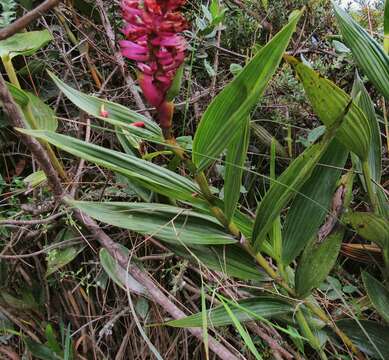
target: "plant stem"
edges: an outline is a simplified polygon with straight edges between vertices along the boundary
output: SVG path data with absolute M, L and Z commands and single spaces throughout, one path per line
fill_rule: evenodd
M 21 89 L 21 87 L 17 77 L 17 75 L 13 66 L 11 58 L 7 55 L 1 57 L 4 67 L 10 82 L 18 88 Z
M 321 359 L 323 360 L 327 360 L 327 357 L 325 353 L 321 347 L 319 342 L 315 335 L 313 333 L 301 309 L 299 307 L 296 312 L 296 318 L 300 326 L 301 330 L 303 334 L 309 341 L 309 342 L 314 349 L 316 349 L 319 354 Z
M 362 170 L 366 186 L 368 196 L 374 213 L 378 213 L 378 200 L 376 192 L 374 190 L 372 185 L 371 174 L 369 166 L 368 160 L 363 160 L 362 163 Z

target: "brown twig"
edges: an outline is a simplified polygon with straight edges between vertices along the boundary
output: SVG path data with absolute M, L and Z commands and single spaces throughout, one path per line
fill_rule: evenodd
M 56 6 L 62 1 L 60 0 L 46 0 L 41 4 L 5 28 L 0 31 L 0 40 L 3 40 L 13 35 L 27 27 L 30 23 L 37 19 L 44 13 Z
M 78 210 L 74 210 L 74 215 L 100 244 L 101 246 L 105 248 L 121 267 L 128 270 L 131 275 L 146 288 L 152 299 L 161 306 L 175 319 L 183 318 L 187 315 L 175 305 L 159 288 L 148 274 L 133 264 L 129 263 L 129 259 L 121 250 L 118 244 L 113 241 L 98 225 L 93 219 Z M 39 142 L 28 136 L 21 134 L 21 137 L 25 144 L 31 151 L 41 168 L 45 173 L 55 196 L 58 199 L 63 199 L 65 191 L 44 149 Z M 23 123 L 21 115 L 9 92 L 5 82 L 0 73 L 0 99 L 9 118 L 11 124 L 16 127 L 23 128 Z M 208 339 L 210 349 L 218 356 L 222 359 L 229 360 L 236 360 L 239 358 L 212 337 L 210 335 Z M 189 328 L 188 331 L 202 342 L 203 336 L 202 329 L 198 328 Z

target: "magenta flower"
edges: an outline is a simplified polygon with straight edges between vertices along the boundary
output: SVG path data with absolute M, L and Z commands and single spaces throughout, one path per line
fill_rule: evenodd
M 179 35 L 187 26 L 186 20 L 177 10 L 187 0 L 122 0 L 123 17 L 126 23 L 123 30 L 126 40 L 120 41 L 121 49 L 123 56 L 135 61 L 140 72 L 138 79 L 144 95 L 148 102 L 153 106 L 157 108 L 158 118 L 162 128 L 169 129 L 171 125 L 173 106 L 167 104 L 166 96 L 178 69 L 184 61 L 185 57 L 186 43 L 183 37 Z

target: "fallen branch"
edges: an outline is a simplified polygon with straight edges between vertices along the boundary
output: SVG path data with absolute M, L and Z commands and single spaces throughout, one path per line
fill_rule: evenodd
M 22 17 L 18 19 L 5 28 L 0 31 L 0 40 L 3 40 L 11 36 L 24 29 L 31 23 L 35 20 L 39 18 L 41 15 L 59 4 L 62 0 L 47 0 L 32 10 L 27 13 Z
M 113 241 L 98 225 L 93 219 L 79 211 L 75 210 L 74 215 L 90 233 L 110 254 L 117 261 L 119 265 L 128 270 L 131 275 L 147 289 L 149 294 L 153 300 L 161 306 L 175 319 L 183 318 L 187 315 L 175 305 L 158 287 L 147 273 L 136 266 L 129 263 L 129 258 L 123 254 L 118 244 Z M 31 151 L 41 168 L 45 173 L 55 196 L 58 202 L 63 200 L 66 193 L 44 149 L 38 141 L 31 137 L 21 134 L 20 136 L 25 144 Z M 15 127 L 24 128 L 23 120 L 20 112 L 11 95 L 1 74 L 0 75 L 0 99 L 11 124 Z M 209 335 L 208 342 L 209 348 L 218 356 L 222 359 L 227 360 L 238 360 L 238 357 L 212 337 Z M 189 328 L 188 331 L 198 339 L 203 341 L 203 334 L 201 328 Z

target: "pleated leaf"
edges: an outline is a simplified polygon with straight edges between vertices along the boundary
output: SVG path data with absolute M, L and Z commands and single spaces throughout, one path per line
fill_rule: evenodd
M 148 189 L 176 199 L 180 199 L 190 201 L 201 201 L 201 199 L 192 195 L 199 193 L 197 186 L 190 180 L 171 171 L 136 157 L 92 144 L 67 136 L 47 131 L 39 131 L 20 129 L 18 131 L 46 141 L 69 153 L 107 168 L 113 171 L 124 175 Z
M 358 74 L 356 74 L 353 86 L 352 95 L 356 102 L 356 103 L 364 113 L 370 125 L 372 135 L 371 140 L 368 159 L 371 177 L 373 179 L 372 186 L 375 187 L 374 181 L 380 183 L 381 179 L 381 165 L 382 151 L 381 149 L 382 145 L 379 124 L 375 112 L 373 103 L 363 83 Z M 362 165 L 359 165 L 360 170 Z
M 280 214 L 283 208 L 300 189 L 309 178 L 316 165 L 328 147 L 328 141 L 323 141 L 312 145 L 296 158 L 272 185 L 260 203 L 257 209 L 252 238 L 256 249 L 259 250 L 262 244 L 265 242 L 267 234 L 271 229 L 275 220 Z
M 243 322 L 253 320 L 260 320 L 264 318 L 274 318 L 294 311 L 294 307 L 289 303 L 284 300 L 278 298 L 267 296 L 262 296 L 241 300 L 237 302 L 240 307 L 232 306 L 231 307 L 232 312 L 239 322 Z M 214 327 L 230 325 L 234 323 L 223 305 L 221 305 L 208 310 L 208 324 Z M 202 327 L 202 313 L 198 313 L 184 318 L 167 322 L 166 325 L 174 327 L 186 328 L 191 327 Z
M 43 130 L 56 131 L 58 126 L 58 122 L 54 112 L 51 107 L 46 104 L 38 97 L 31 93 L 21 89 L 11 84 L 6 84 L 15 101 L 21 108 L 22 112 L 26 115 L 29 110 L 34 117 L 36 122 L 36 129 Z M 25 125 L 30 128 L 30 124 L 26 120 Z
M 342 220 L 345 224 L 349 225 L 354 231 L 362 237 L 367 240 L 375 243 L 382 247 L 382 248 L 387 249 L 389 245 L 389 224 L 388 220 L 378 215 L 366 212 L 356 212 L 350 211 L 343 215 Z
M 311 176 L 301 188 L 299 192 L 294 199 L 287 214 L 284 227 L 283 235 L 282 262 L 286 265 L 290 264 L 300 253 L 316 233 L 326 217 L 336 186 L 336 184 L 341 174 L 341 170 L 345 165 L 349 153 L 343 145 L 334 139 L 324 154 L 320 159 L 318 164 L 313 171 Z
M 389 341 L 389 327 L 385 326 L 373 321 L 365 320 L 360 320 L 357 322 L 351 319 L 344 319 L 336 322 L 336 325 L 343 331 L 344 331 L 354 344 L 362 351 L 373 358 L 382 360 L 389 359 L 389 349 L 388 345 Z
M 153 203 L 133 203 L 105 202 L 101 203 L 95 202 L 69 201 L 70 204 L 95 219 L 108 224 L 133 231 L 144 235 L 151 236 L 166 242 L 176 244 L 182 244 L 219 245 L 236 243 L 236 241 L 232 236 L 225 232 L 223 227 L 218 224 L 214 218 L 188 210 L 168 205 Z
M 330 234 L 322 243 L 312 242 L 306 247 L 300 259 L 299 259 L 295 277 L 295 282 L 296 292 L 299 298 L 304 298 L 310 295 L 311 291 L 316 288 L 324 281 L 335 264 L 340 250 L 344 234 L 344 229 L 339 229 Z
M 256 55 L 234 79 L 213 101 L 207 109 L 203 116 L 196 132 L 193 144 L 193 161 L 199 169 L 203 169 L 213 162 L 228 146 L 233 140 L 239 129 L 243 127 L 249 114 L 263 93 L 269 81 L 278 67 L 283 54 L 286 49 L 300 17 L 299 11 L 286 26 L 265 46 Z
M 362 277 L 364 285 L 370 300 L 375 308 L 385 321 L 389 323 L 389 290 L 380 282 L 367 272 L 363 272 Z
M 371 134 L 371 130 L 369 122 L 362 110 L 352 101 L 351 97 L 329 80 L 324 78 L 319 74 L 306 65 L 293 59 L 292 62 L 298 76 L 304 87 L 307 96 L 316 114 L 325 126 L 329 128 L 336 125 L 340 115 L 347 108 L 348 110 L 342 122 L 341 126 L 337 129 L 336 138 L 349 150 L 353 152 L 364 161 L 367 158 L 370 150 Z
M 199 260 L 206 266 L 216 271 L 226 274 L 227 277 L 235 277 L 242 280 L 247 280 L 264 281 L 265 277 L 260 268 L 255 263 L 252 257 L 245 252 L 237 245 L 215 246 L 194 246 L 190 248 L 190 251 L 184 247 L 176 245 L 169 245 L 169 248 L 177 255 L 191 260 L 193 263 L 197 264 Z
M 66 84 L 49 71 L 49 75 L 57 86 L 70 101 L 80 109 L 92 116 L 105 121 L 113 125 L 123 127 L 131 133 L 147 140 L 158 142 L 163 142 L 163 139 L 161 131 L 158 125 L 153 121 L 146 117 L 119 104 L 93 96 L 85 94 L 73 88 Z M 130 125 L 137 122 L 142 122 L 145 124 L 145 128 Z
M 246 159 L 249 142 L 250 119 L 248 117 L 245 124 L 238 130 L 237 135 L 231 144 L 228 146 L 227 151 L 225 173 L 224 196 L 225 214 L 228 220 L 231 219 L 235 211 L 240 195 L 240 191 L 242 184 L 243 167 Z
M 369 79 L 388 101 L 389 99 L 389 58 L 380 44 L 348 14 L 338 6 L 334 4 L 335 15 L 344 41 L 351 50 L 354 57 L 359 66 L 367 76 Z

